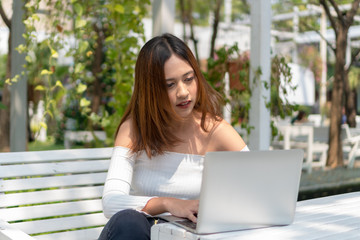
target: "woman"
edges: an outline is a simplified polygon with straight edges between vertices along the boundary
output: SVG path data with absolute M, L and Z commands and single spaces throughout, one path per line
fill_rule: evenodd
M 248 150 L 247 146 L 237 132 L 225 121 L 221 117 L 221 108 L 222 98 L 205 80 L 191 51 L 183 41 L 170 34 L 166 34 L 154 38 L 147 42 L 140 51 L 135 68 L 135 84 L 132 98 L 117 130 L 114 152 L 111 161 L 104 189 L 103 200 L 103 207 L 105 216 L 111 218 L 101 234 L 100 239 L 150 239 L 150 227 L 158 220 L 153 216 L 167 212 L 179 217 L 188 218 L 195 223 L 198 209 L 198 198 L 200 191 L 202 168 L 205 153 L 211 151 L 235 151 Z

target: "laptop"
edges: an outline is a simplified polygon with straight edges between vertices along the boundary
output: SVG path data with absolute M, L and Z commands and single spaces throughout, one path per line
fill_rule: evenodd
M 196 224 L 189 220 L 172 216 L 163 216 L 161 218 L 197 234 L 206 234 L 249 229 L 273 226 L 288 225 L 292 223 L 294 218 L 302 167 L 304 151 L 299 149 L 288 150 L 225 152 L 208 152 L 205 156 L 201 190 L 199 201 L 199 207 Z

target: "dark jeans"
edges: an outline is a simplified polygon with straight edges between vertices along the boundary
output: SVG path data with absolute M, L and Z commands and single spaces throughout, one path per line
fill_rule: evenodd
M 156 218 L 149 217 L 135 210 L 130 209 L 124 210 L 119 212 L 112 216 L 104 228 L 100 235 L 99 240 L 133 240 L 131 239 L 138 240 L 150 240 L 150 228 L 154 225 Z M 159 223 L 165 221 L 159 220 Z

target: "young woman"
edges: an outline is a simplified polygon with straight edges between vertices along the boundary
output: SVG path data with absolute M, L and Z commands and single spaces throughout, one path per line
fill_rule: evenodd
M 103 193 L 103 208 L 105 216 L 110 218 L 99 239 L 150 239 L 150 228 L 157 220 L 154 216 L 166 212 L 179 217 L 188 218 L 195 223 L 198 209 L 198 197 L 200 192 L 201 178 L 205 153 L 211 151 L 237 151 L 248 150 L 247 146 L 237 132 L 225 121 L 221 117 L 222 98 L 205 80 L 191 51 L 183 41 L 170 34 L 166 34 L 154 38 L 147 42 L 140 51 L 135 68 L 135 82 L 134 91 L 128 107 L 118 127 L 113 155 L 111 161 Z

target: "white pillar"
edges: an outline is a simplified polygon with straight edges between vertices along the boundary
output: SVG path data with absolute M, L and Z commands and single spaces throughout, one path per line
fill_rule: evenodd
M 292 62 L 296 64 L 298 64 L 298 52 L 296 38 L 298 37 L 299 31 L 299 10 L 297 6 L 296 6 L 294 7 L 293 8 L 293 14 L 294 12 L 293 19 L 293 26 L 294 40 L 293 38 L 294 46 L 293 55 L 292 59 L 293 58 Z
M 348 35 L 347 42 L 346 52 L 345 67 L 348 68 L 349 68 L 351 63 L 351 40 L 349 36 Z
M 174 29 L 175 7 L 175 0 L 153 0 L 152 7 L 152 13 L 153 29 L 152 33 L 153 37 L 156 36 L 160 35 L 164 33 L 174 33 Z
M 270 99 L 270 89 L 265 89 L 263 82 L 266 81 L 270 87 L 270 40 L 271 18 L 271 2 L 267 0 L 253 0 L 251 3 L 251 35 L 250 58 L 250 85 L 252 89 L 251 103 L 251 107 L 249 115 L 250 124 L 255 127 L 250 133 L 248 146 L 252 150 L 268 150 L 270 145 L 270 110 L 266 108 L 266 104 Z M 257 84 L 254 85 L 253 80 L 258 77 Z M 258 70 L 261 70 L 261 75 L 257 76 Z
M 319 105 L 321 113 L 322 113 L 326 106 L 326 93 L 327 73 L 327 50 L 326 35 L 327 25 L 326 14 L 324 8 L 322 8 L 322 10 L 320 22 L 320 33 L 322 37 L 320 40 L 320 54 L 322 62 L 321 82 L 320 84 Z M 320 122 L 323 124 L 325 116 L 321 114 L 322 121 Z
M 13 83 L 10 87 L 11 98 L 10 99 L 10 151 L 25 151 L 27 147 L 27 81 L 26 77 L 21 74 L 24 70 L 23 66 L 25 63 L 25 58 L 24 54 L 20 55 L 16 49 L 20 44 L 24 44 L 26 42 L 22 36 L 25 31 L 25 27 L 23 23 L 24 10 L 24 1 L 13 1 L 12 31 L 11 36 L 11 55 L 11 76 L 12 78 L 19 74 L 20 77 L 17 82 Z
M 223 108 L 223 112 L 224 120 L 231 124 L 231 118 L 232 108 L 230 103 L 228 101 Z M 224 89 L 226 97 L 228 100 L 230 97 L 230 83 L 229 74 L 230 73 L 226 72 L 224 80 L 224 85 L 225 85 Z
M 231 23 L 231 19 L 232 5 L 232 0 L 225 0 L 224 5 L 225 18 L 225 22 L 226 24 L 230 24 Z

